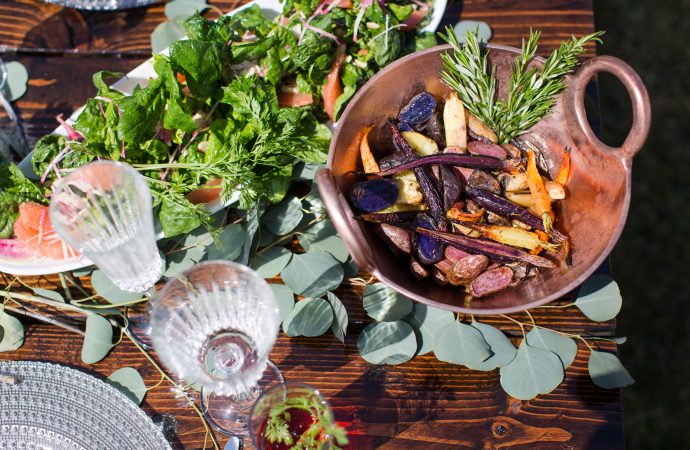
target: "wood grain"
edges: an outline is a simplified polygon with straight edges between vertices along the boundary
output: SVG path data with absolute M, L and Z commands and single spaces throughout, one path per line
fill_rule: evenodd
M 552 393 L 524 403 L 510 398 L 500 388 L 498 372 L 482 373 L 437 361 L 433 355 L 420 356 L 401 366 L 375 366 L 367 363 L 357 354 L 356 337 L 369 320 L 361 306 L 362 285 L 348 281 L 337 292 L 346 305 L 351 323 L 345 345 L 329 334 L 318 338 L 288 338 L 281 334 L 271 356 L 288 379 L 310 383 L 320 388 L 332 403 L 338 420 L 349 424 L 352 449 L 452 449 L 456 448 L 603 449 L 624 448 L 619 393 L 594 387 L 587 373 L 588 350 L 582 347 L 566 375 L 565 382 Z M 156 25 L 164 20 L 163 4 L 115 13 L 82 12 L 31 0 L 0 2 L 0 56 L 6 60 L 18 60 L 27 66 L 30 76 L 28 92 L 16 105 L 31 143 L 56 127 L 55 115 L 68 115 L 96 92 L 90 82 L 92 73 L 102 69 L 127 72 L 150 56 L 149 37 Z M 80 362 L 81 336 L 51 326 L 34 323 L 28 326 L 24 347 L 14 352 L 0 353 L 0 359 L 46 360 L 74 366 L 102 378 L 124 365 L 138 368 L 150 389 L 142 408 L 149 414 L 166 413 L 175 415 L 180 423 L 176 448 L 204 448 L 205 428 L 192 410 L 167 382 L 153 388 L 160 380 L 159 374 L 133 344 L 125 341 L 116 347 L 106 359 L 90 367 Z M 443 24 L 455 24 L 458 19 L 485 20 L 493 27 L 493 43 L 515 45 L 534 27 L 543 30 L 540 51 L 543 55 L 572 34 L 584 34 L 593 31 L 592 5 L 590 0 L 450 0 Z M 613 336 L 615 322 L 597 324 L 588 320 L 573 306 L 560 308 L 537 308 L 531 313 L 538 324 L 569 333 Z M 507 318 L 492 316 L 479 319 L 505 330 L 518 343 L 521 329 Z M 21 278 L 27 285 L 61 290 L 57 276 Z M 83 326 L 83 318 L 44 308 L 74 326 Z M 597 341 L 600 350 L 616 352 L 615 344 Z M 227 12 L 234 6 L 232 1 L 211 2 Z M 511 316 L 526 323 L 530 320 L 525 313 Z M 88 278 L 79 281 L 87 292 L 91 289 Z M 0 290 L 6 287 L 11 278 L 1 277 Z M 84 296 L 74 287 L 71 292 L 77 299 Z M 594 46 L 589 46 L 587 57 L 594 54 Z M 567 297 L 556 304 L 568 305 Z M 15 285 L 13 291 L 28 290 Z
M 352 443 L 349 448 L 359 450 L 379 448 L 394 449 L 503 448 L 524 445 L 530 448 L 586 448 L 614 449 L 622 448 L 621 416 L 618 391 L 604 390 L 593 385 L 587 374 L 588 351 L 581 346 L 577 358 L 567 372 L 565 382 L 552 393 L 530 401 L 521 402 L 507 397 L 498 384 L 498 372 L 479 372 L 440 362 L 431 355 L 420 356 L 401 366 L 376 366 L 368 364 L 358 356 L 355 335 L 349 335 L 344 346 L 331 336 L 291 339 L 281 335 L 271 355 L 286 379 L 307 382 L 318 387 L 331 402 L 338 420 L 348 424 Z M 134 367 L 141 372 L 148 387 L 156 385 L 160 378 L 157 372 L 130 342 L 124 342 L 117 346 L 105 360 L 89 367 L 80 361 L 81 336 L 57 331 L 53 326 L 33 325 L 28 328 L 24 346 L 16 352 L 0 354 L 0 359 L 42 360 L 69 365 L 103 378 L 122 366 Z M 199 419 L 170 385 L 165 382 L 149 391 L 142 407 L 150 415 L 161 413 L 173 414 L 180 423 L 178 437 L 180 445 L 188 449 L 203 447 L 205 431 Z M 615 345 L 605 343 L 598 349 L 615 352 Z

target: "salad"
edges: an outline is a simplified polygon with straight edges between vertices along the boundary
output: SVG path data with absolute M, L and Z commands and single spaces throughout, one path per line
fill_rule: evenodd
M 30 180 L 10 161 L 0 161 L 0 206 L 5 212 L 0 218 L 0 253 L 9 256 L 41 255 L 56 258 L 71 258 L 75 252 L 56 242 L 47 210 L 52 184 L 75 168 L 101 158 L 128 162 L 144 176 L 151 189 L 156 214 L 166 238 L 181 235 L 203 225 L 212 229 L 210 213 L 203 203 L 218 196 L 227 205 L 232 194 L 239 192 L 239 208 L 247 209 L 259 204 L 277 204 L 285 197 L 297 163 L 324 163 L 332 134 L 326 123 L 335 120 L 360 85 L 385 65 L 404 55 L 437 44 L 434 34 L 415 32 L 426 20 L 431 5 L 415 1 L 285 1 L 282 15 L 270 21 L 256 4 L 236 14 L 209 21 L 197 13 L 183 23 L 189 39 L 172 43 L 169 56 L 155 55 L 152 63 L 157 76 L 128 96 L 108 86 L 108 81 L 124 75 L 103 70 L 92 76 L 98 95 L 90 99 L 73 125 L 60 120 L 67 136 L 52 134 L 40 138 L 33 151 L 32 166 L 39 180 Z

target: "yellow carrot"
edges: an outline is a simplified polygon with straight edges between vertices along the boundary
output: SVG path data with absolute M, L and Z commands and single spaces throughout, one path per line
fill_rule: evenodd
M 373 126 L 370 125 L 364 129 L 362 137 L 360 143 L 360 155 L 363 165 L 363 169 L 365 173 L 378 173 L 381 171 L 379 166 L 371 151 L 368 141 L 368 135 Z
M 551 207 L 551 200 L 536 165 L 535 155 L 532 150 L 528 150 L 527 177 L 528 184 L 532 199 L 532 208 L 538 216 L 542 218 L 545 228 L 547 232 L 551 230 L 554 216 Z
M 558 245 L 542 241 L 536 233 L 525 230 L 521 228 L 475 223 L 469 223 L 463 222 L 464 226 L 479 232 L 482 236 L 500 243 L 516 247 L 525 248 L 531 250 L 535 250 L 542 247 L 544 248 L 555 249 Z

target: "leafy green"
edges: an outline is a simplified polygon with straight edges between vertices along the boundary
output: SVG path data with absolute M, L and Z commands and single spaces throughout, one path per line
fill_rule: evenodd
M 17 166 L 12 163 L 3 161 L 0 156 L 0 210 L 3 212 L 0 215 L 0 238 L 5 238 L 10 237 L 13 233 L 13 225 L 19 214 L 19 204 L 26 202 L 34 202 L 42 204 L 47 204 L 46 190 L 39 185 L 32 182 L 25 177 Z
M 226 45 L 216 42 L 206 41 L 195 39 L 174 42 L 170 48 L 170 59 L 174 68 L 184 74 L 191 93 L 196 96 L 216 98 L 220 96 L 220 90 L 229 77 L 230 53 Z

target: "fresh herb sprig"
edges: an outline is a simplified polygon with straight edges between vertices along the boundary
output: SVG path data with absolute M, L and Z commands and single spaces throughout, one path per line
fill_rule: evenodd
M 339 450 L 341 446 L 348 445 L 347 433 L 345 429 L 335 423 L 329 410 L 315 396 L 301 396 L 290 398 L 271 407 L 267 423 L 263 433 L 266 438 L 273 443 L 283 443 L 297 450 L 318 449 L 324 448 L 326 442 L 320 440 L 322 436 L 330 436 L 332 440 L 328 441 L 328 448 Z M 314 422 L 302 434 L 299 439 L 295 442 L 289 430 L 289 423 L 292 417 L 288 411 L 292 409 L 299 409 L 307 411 L 314 416 Z
M 585 46 L 589 41 L 601 42 L 602 30 L 579 38 L 574 36 L 568 41 L 564 41 L 547 59 L 542 70 L 527 67 L 536 54 L 540 32 L 531 30 L 529 38 L 522 41 L 521 54 L 516 58 L 511 76 L 507 100 L 496 98 L 496 81 L 494 69 L 489 67 L 487 48 L 479 43 L 475 32 L 467 32 L 465 46 L 461 45 L 454 34 L 452 28 L 448 27 L 445 36 L 440 36 L 452 47 L 452 51 L 443 55 L 444 70 L 441 75 L 445 82 L 458 92 L 466 108 L 497 133 L 499 142 L 504 143 L 523 133 L 548 114 L 554 105 L 558 94 L 564 91 L 566 86 L 564 77 L 578 65 L 578 56 L 584 53 Z

